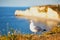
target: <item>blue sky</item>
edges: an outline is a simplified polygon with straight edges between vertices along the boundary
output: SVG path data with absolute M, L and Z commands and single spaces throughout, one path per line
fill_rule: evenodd
M 24 6 L 34 6 L 38 5 L 51 4 L 60 4 L 60 0 L 0 0 L 0 6 L 4 6 L 2 7 L 7 6 L 11 7 L 10 6 L 12 7 L 16 7 L 17 5 L 17 7 Z

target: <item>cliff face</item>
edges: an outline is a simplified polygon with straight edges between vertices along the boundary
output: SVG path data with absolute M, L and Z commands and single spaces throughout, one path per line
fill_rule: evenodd
M 35 26 L 39 26 L 40 27 L 41 26 L 42 27 L 43 24 L 45 28 L 44 29 L 46 29 L 47 31 L 49 31 L 54 27 L 60 22 L 59 13 L 58 13 L 58 8 L 60 7 L 58 5 L 34 6 L 34 7 L 31 7 L 29 9 L 24 10 L 23 12 L 22 10 L 16 10 L 15 15 L 17 18 L 21 17 L 20 18 L 24 18 L 30 21 L 30 20 L 33 20 L 34 22 L 36 22 L 37 25 L 34 24 Z M 40 25 L 41 23 L 42 25 Z M 40 23 L 37 23 L 40 22 Z M 46 25 L 46 27 L 45 26 Z M 39 24 L 39 25 L 38 24 Z M 32 28 L 33 28 L 33 27 Z

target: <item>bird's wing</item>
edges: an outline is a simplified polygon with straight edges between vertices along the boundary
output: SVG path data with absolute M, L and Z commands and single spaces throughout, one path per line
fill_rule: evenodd
M 35 30 L 40 31 L 44 30 L 40 27 L 38 26 L 37 26 L 36 25 Z

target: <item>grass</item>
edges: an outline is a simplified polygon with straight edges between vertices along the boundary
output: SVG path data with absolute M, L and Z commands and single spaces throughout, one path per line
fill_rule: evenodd
M 6 36 L 7 35 L 1 36 L 0 35 L 0 40 L 60 40 L 60 27 L 54 27 L 53 30 L 52 30 L 49 32 L 43 33 L 42 35 L 40 34 L 41 35 L 37 34 L 18 34 L 12 33 L 14 34 L 9 34 Z

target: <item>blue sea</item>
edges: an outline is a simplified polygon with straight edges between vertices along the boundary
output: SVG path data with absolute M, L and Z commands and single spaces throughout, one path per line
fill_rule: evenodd
M 7 34 L 8 31 L 10 31 L 10 29 L 13 29 L 20 32 L 21 33 L 25 34 L 32 33 L 29 28 L 29 20 L 18 18 L 16 18 L 15 13 L 16 10 L 25 10 L 30 7 L 0 7 L 0 34 Z

